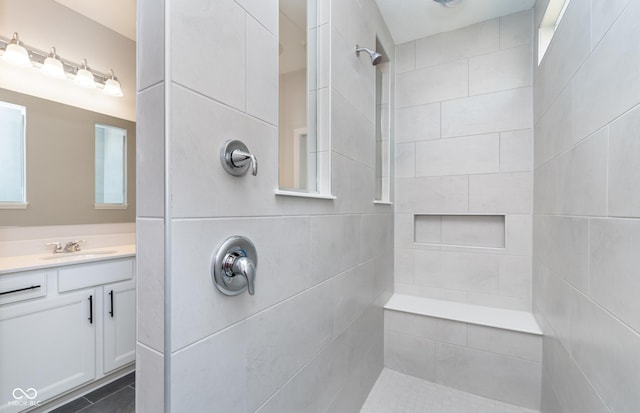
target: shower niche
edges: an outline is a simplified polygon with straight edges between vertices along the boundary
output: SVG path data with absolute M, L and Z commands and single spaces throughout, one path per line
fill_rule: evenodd
M 494 248 L 505 248 L 505 215 L 448 215 L 426 214 L 415 214 L 414 219 L 414 243 L 452 246 Z

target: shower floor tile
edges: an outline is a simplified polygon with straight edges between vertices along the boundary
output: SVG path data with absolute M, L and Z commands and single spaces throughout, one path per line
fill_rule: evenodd
M 461 391 L 407 375 L 385 368 L 381 373 L 362 408 L 360 413 L 539 413 L 536 411 L 516 406 Z

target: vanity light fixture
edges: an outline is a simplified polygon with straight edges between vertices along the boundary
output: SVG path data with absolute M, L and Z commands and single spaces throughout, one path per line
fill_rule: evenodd
M 62 58 L 57 55 L 55 47 L 52 47 L 49 53 L 24 44 L 19 40 L 18 33 L 14 33 L 12 39 L 5 38 L 0 35 L 0 55 L 2 60 L 20 66 L 39 69 L 44 74 L 57 78 L 65 78 L 72 79 L 75 84 L 88 88 L 100 88 L 105 95 L 117 97 L 123 96 L 121 86 L 112 69 L 107 73 L 97 71 L 88 67 L 86 58 L 79 64 Z
M 110 78 L 106 80 L 103 91 L 104 94 L 111 96 L 119 97 L 123 96 L 120 84 L 117 80 L 115 76 L 114 71 L 110 68 L 109 73 Z
M 55 47 L 52 47 L 48 57 L 45 60 L 41 68 L 40 67 L 41 72 L 49 76 L 56 78 L 66 78 L 63 63 L 57 58 L 56 51 Z
M 17 32 L 13 32 L 13 38 L 7 44 L 2 59 L 7 62 L 18 66 L 25 67 L 30 67 L 32 66 L 27 49 L 25 48 L 20 40 Z
M 85 58 L 82 61 L 81 67 L 77 68 L 76 74 L 74 79 L 74 83 L 80 86 L 88 88 L 94 88 L 96 87 L 93 73 L 88 69 L 87 62 Z

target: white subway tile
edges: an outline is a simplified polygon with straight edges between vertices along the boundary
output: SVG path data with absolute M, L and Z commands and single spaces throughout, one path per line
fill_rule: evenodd
M 592 10 L 591 33 L 591 45 L 592 49 L 595 48 L 600 41 L 611 27 L 630 1 L 631 0 L 593 0 L 591 6 Z
M 549 240 L 553 245 L 549 250 L 549 268 L 556 274 L 581 291 L 586 292 L 588 284 L 587 276 L 588 272 L 587 264 L 588 262 L 588 222 L 586 218 L 578 218 L 559 216 L 550 216 Z
M 171 153 L 172 165 L 171 176 L 173 217 L 210 217 L 252 215 L 264 215 L 278 211 L 273 194 L 274 186 L 277 181 L 277 164 L 278 154 L 276 128 L 256 119 L 174 84 L 172 91 L 172 108 Z M 261 166 L 260 173 L 255 177 L 248 175 L 241 178 L 230 175 L 221 167 L 218 155 L 222 146 L 228 139 L 241 139 L 256 157 Z M 240 190 L 246 193 L 250 193 L 262 200 L 259 204 L 239 202 L 233 197 L 220 196 L 221 193 L 235 193 Z
M 526 10 L 520 12 L 500 17 L 499 21 L 500 27 L 500 48 L 505 49 L 533 43 L 533 30 L 532 26 L 533 22 L 532 10 Z
M 164 52 L 164 4 L 153 0 L 139 0 L 138 5 L 137 38 L 137 91 L 143 90 L 148 87 L 163 80 L 165 76 L 164 69 L 164 61 L 165 57 Z M 138 113 L 137 115 L 138 121 L 145 119 Z M 138 102 L 138 109 L 143 106 Z
M 456 344 L 463 345 L 467 345 L 467 324 L 449 320 L 389 310 L 384 310 L 384 327 L 386 332 L 397 333 Z
M 527 255 L 521 256 L 516 256 L 506 255 L 500 257 L 499 266 L 499 293 L 506 296 L 515 297 L 531 300 L 532 284 L 531 257 Z
M 247 66 L 247 112 L 273 125 L 278 124 L 278 46 L 277 38 L 251 17 L 247 17 Z
M 515 173 L 503 173 L 495 174 L 475 175 L 469 176 L 469 208 L 471 212 L 496 212 L 519 213 L 531 213 L 533 204 L 532 193 L 533 185 L 531 172 L 517 172 Z
M 468 96 L 468 64 L 467 59 L 455 62 L 409 72 L 402 73 L 397 75 L 396 84 L 396 103 L 398 108 L 413 106 L 453 99 Z
M 554 403 L 560 406 L 558 411 L 577 412 L 610 413 L 609 409 L 605 406 L 602 400 L 573 359 L 562 346 L 556 337 L 544 335 L 544 368 L 542 381 L 543 385 L 543 412 L 545 402 Z M 556 394 L 562 395 L 561 399 L 558 395 L 553 395 L 556 400 L 548 400 L 551 395 L 545 393 L 545 384 L 554 389 Z
M 319 351 L 330 342 L 333 335 L 333 310 L 333 287 L 332 283 L 325 283 L 246 320 L 246 331 L 251 333 L 244 339 L 247 350 L 246 366 L 247 394 L 247 403 L 249 411 L 254 411 L 303 366 Z
M 566 151 L 576 142 L 573 141 L 572 92 L 572 86 L 570 83 L 558 97 L 548 110 L 536 123 L 534 146 L 535 161 L 535 165 L 538 166 L 544 163 Z
M 435 344 L 433 340 L 407 335 L 389 332 L 385 332 L 384 353 L 385 367 L 416 377 L 432 381 L 435 379 Z
M 590 221 L 589 244 L 589 295 L 597 302 L 640 333 L 640 300 L 638 300 L 638 291 L 640 291 L 640 278 L 638 272 L 640 261 L 640 221 L 635 220 L 607 219 L 594 219 Z
M 395 134 L 396 142 L 398 143 L 438 139 L 440 138 L 440 102 L 431 104 L 401 108 L 396 110 L 397 120 Z
M 539 409 L 540 402 L 541 368 L 540 363 L 499 355 L 492 353 L 444 343 L 436 343 L 436 382 L 455 388 L 513 404 L 533 409 Z
M 321 282 L 358 264 L 361 250 L 360 237 L 354 237 L 355 234 L 360 234 L 361 228 L 361 219 L 359 215 L 329 215 L 311 217 L 311 277 L 314 282 Z
M 513 331 L 470 324 L 468 327 L 468 346 L 478 350 L 482 350 L 502 355 L 519 358 L 536 362 L 541 362 L 542 352 L 542 336 Z
M 416 158 L 416 176 L 432 176 L 474 174 L 499 171 L 500 153 L 499 134 L 489 134 L 466 137 L 417 142 L 415 146 Z
M 247 381 L 246 356 L 247 340 L 250 336 L 243 322 L 232 328 L 211 336 L 189 348 L 172 355 L 171 374 L 172 411 L 206 411 L 214 405 L 222 411 L 247 411 Z
M 171 48 L 172 80 L 191 89 L 241 110 L 246 108 L 246 54 L 247 50 L 246 39 L 246 13 L 234 0 L 206 0 L 197 3 L 180 2 L 173 5 L 171 20 L 171 43 L 180 46 Z M 222 57 L 224 64 L 219 64 Z M 210 39 L 217 39 L 213 43 Z
M 465 176 L 447 176 L 445 177 L 403 178 L 396 179 L 396 212 L 417 213 L 440 213 L 445 212 L 452 213 L 468 211 L 468 178 Z
M 165 139 L 164 120 L 165 116 L 164 109 L 164 82 L 138 94 L 138 115 L 136 141 L 136 170 L 137 174 L 136 197 L 136 212 L 138 217 L 162 217 L 164 213 L 164 185 L 165 181 L 164 164 L 164 143 Z
M 138 344 L 136 350 L 136 381 L 135 385 L 136 391 L 135 404 L 136 402 L 135 411 L 144 412 L 164 412 L 164 359 L 162 353 L 158 353 L 142 345 Z
M 136 254 L 137 280 L 136 296 L 137 300 L 137 341 L 159 352 L 164 351 L 164 250 L 164 221 L 160 219 L 139 219 L 137 221 L 137 232 L 138 242 Z
M 640 141 L 636 132 L 640 129 L 640 106 L 617 120 L 610 126 L 608 172 L 608 212 L 610 216 L 640 217 L 640 168 L 638 168 L 638 159 L 640 159 Z
M 405 43 L 398 45 L 397 44 L 395 48 L 396 66 L 396 73 L 402 73 L 410 71 L 415 70 L 415 41 Z
M 567 8 L 564 16 L 554 35 L 554 39 L 550 45 L 543 60 L 538 67 L 536 72 L 535 93 L 534 92 L 536 112 L 539 115 L 545 112 L 555 100 L 571 79 L 580 66 L 588 56 L 591 49 L 590 40 L 590 2 L 582 1 L 572 1 Z
M 558 159 L 556 189 L 555 199 L 557 212 L 572 215 L 593 215 L 602 216 L 606 214 L 607 178 L 607 159 L 608 129 L 603 129 L 579 144 Z
M 411 142 L 412 143 L 398 143 L 395 147 L 395 154 L 396 158 L 395 162 L 396 170 L 395 176 L 401 178 L 410 178 L 415 177 L 415 155 L 416 157 L 415 148 L 415 143 Z
M 415 63 L 417 68 L 428 67 L 490 52 L 499 49 L 499 23 L 498 19 L 493 19 L 456 30 L 420 39 L 416 41 L 416 59 Z
M 532 127 L 532 116 L 531 87 L 518 89 L 447 101 L 442 103 L 442 137 L 463 136 L 509 130 L 527 129 Z
M 500 172 L 517 171 L 528 171 L 532 169 L 533 163 L 533 129 L 525 129 L 525 130 L 505 132 L 500 133 Z
M 498 287 L 499 257 L 495 255 L 485 254 L 420 250 L 415 252 L 415 283 L 419 285 L 456 290 L 486 292 L 497 292 Z
M 531 45 L 528 44 L 523 46 L 502 50 L 479 56 L 469 58 L 469 95 L 476 95 L 530 86 L 532 85 L 532 54 Z
M 621 412 L 634 412 L 640 408 L 640 392 L 636 391 L 640 386 L 640 335 L 616 319 L 604 310 L 581 294 L 575 292 L 573 300 L 574 305 L 571 324 L 571 338 L 569 345 L 572 355 L 593 386 L 598 392 L 609 408 Z
M 640 4 L 632 1 L 626 12 L 618 19 L 579 70 L 574 77 L 574 94 L 573 98 L 574 120 L 574 139 L 581 139 L 593 133 L 638 103 L 638 97 L 640 93 L 640 79 L 638 75 L 638 57 L 640 53 L 640 43 L 634 40 L 640 37 L 640 27 L 636 24 L 640 16 Z

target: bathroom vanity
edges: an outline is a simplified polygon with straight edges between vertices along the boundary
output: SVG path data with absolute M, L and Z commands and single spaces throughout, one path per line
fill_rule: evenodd
M 135 317 L 136 301 L 135 278 L 135 246 L 127 245 L 67 254 L 42 254 L 0 258 L 0 412 L 18 412 L 46 402 L 73 390 L 132 370 L 135 359 Z

